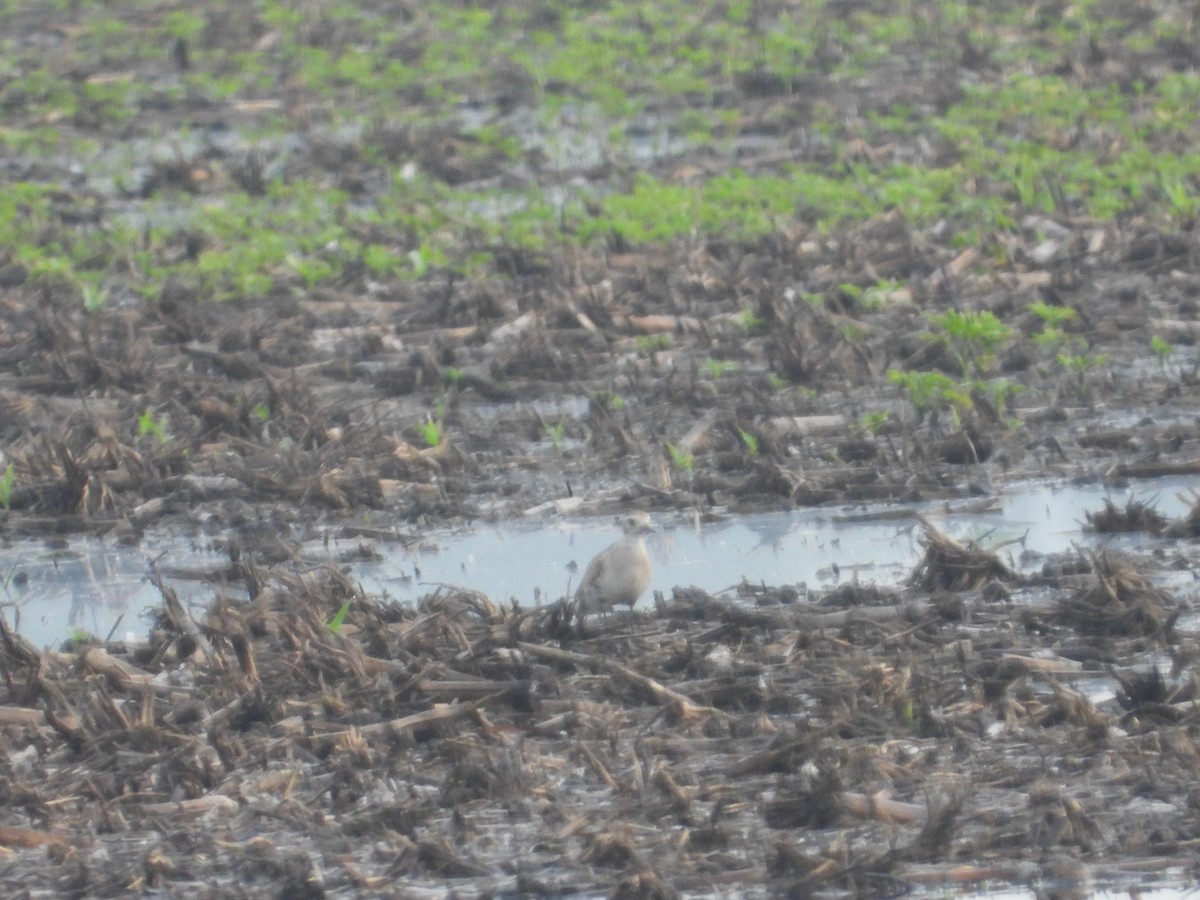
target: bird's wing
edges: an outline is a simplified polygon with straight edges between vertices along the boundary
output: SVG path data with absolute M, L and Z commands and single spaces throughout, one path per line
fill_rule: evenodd
M 585 598 L 588 594 L 597 590 L 605 569 L 605 561 L 602 553 L 591 560 L 582 578 L 575 594 L 577 600 Z

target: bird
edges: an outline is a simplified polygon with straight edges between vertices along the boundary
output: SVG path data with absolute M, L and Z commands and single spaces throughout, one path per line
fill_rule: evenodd
M 596 555 L 588 565 L 574 596 L 576 611 L 580 620 L 590 612 L 606 612 L 616 606 L 628 605 L 631 609 L 648 587 L 652 576 L 652 566 L 644 541 L 644 535 L 655 531 L 649 515 L 643 512 L 636 512 L 622 518 L 623 537 Z

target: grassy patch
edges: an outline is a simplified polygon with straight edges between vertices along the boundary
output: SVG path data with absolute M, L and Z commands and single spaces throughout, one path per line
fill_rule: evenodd
M 875 0 L 850 5 L 612 0 L 587 7 L 428 3 L 405 11 L 341 1 L 305 6 L 260 0 L 214 15 L 202 8 L 146 4 L 127 6 L 39 1 L 0 8 L 2 146 L 11 163 L 0 176 L 0 256 L 25 270 L 32 285 L 67 286 L 91 312 L 119 297 L 157 298 L 171 279 L 215 300 L 328 290 L 399 292 L 412 280 L 520 277 L 511 259 L 543 259 L 558 251 L 644 248 L 675 242 L 832 241 L 853 244 L 854 230 L 885 215 L 899 216 L 932 260 L 945 251 L 978 250 L 980 267 L 1007 265 L 1031 218 L 1049 217 L 1099 223 L 1143 221 L 1160 228 L 1188 228 L 1200 211 L 1200 74 L 1179 51 L 1191 32 L 1176 16 L 1123 15 L 1109 4 L 1084 1 L 1055 14 L 1012 2 L 975 7 L 935 0 L 898 6 Z M 961 362 L 961 384 L 904 384 L 923 399 L 985 377 L 1013 322 L 956 322 L 945 315 L 933 323 Z M 1102 363 L 1069 335 L 1072 322 L 1034 304 L 1048 358 L 1078 373 Z M 907 275 L 883 274 L 841 288 L 859 310 L 909 300 Z M 765 337 L 772 328 L 749 305 L 736 321 L 747 338 Z M 822 303 L 830 285 L 798 285 L 797 291 Z M 31 40 L 28 23 L 45 19 L 57 27 Z M 639 340 L 642 354 L 665 348 L 665 338 Z

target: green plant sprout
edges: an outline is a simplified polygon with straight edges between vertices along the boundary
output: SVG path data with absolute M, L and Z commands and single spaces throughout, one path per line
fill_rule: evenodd
M 552 426 L 548 424 L 543 425 L 556 450 L 560 448 L 565 432 L 565 421 L 564 417 L 560 417 L 557 423 Z
M 1168 361 L 1173 353 L 1173 348 L 1169 341 L 1155 334 L 1151 339 L 1150 344 L 1153 351 L 1156 355 L 1158 364 L 1161 371 L 1165 373 Z
M 267 422 L 270 417 L 270 408 L 266 403 L 260 402 L 254 405 L 251 410 L 251 414 L 262 422 Z
M 676 470 L 684 473 L 690 478 L 693 474 L 694 462 L 694 458 L 693 454 L 676 446 L 673 443 L 667 442 L 666 447 L 671 458 L 673 466 Z
M 986 372 L 999 345 L 1011 335 L 1011 328 L 1002 322 L 990 311 L 970 311 L 950 310 L 945 313 L 931 316 L 933 324 L 944 330 L 946 340 L 957 360 L 964 376 Z
M 0 504 L 6 509 L 10 508 L 15 480 L 14 466 L 11 462 L 5 468 L 3 477 L 0 480 Z
M 1010 399 L 1017 394 L 1027 390 L 1024 386 L 1005 378 L 975 379 L 970 382 L 971 389 L 980 392 L 992 405 L 999 412 L 1003 412 L 1008 406 Z
M 851 282 L 844 282 L 838 285 L 838 291 L 849 299 L 856 301 L 862 298 L 865 290 L 861 287 Z
M 862 296 L 864 308 L 868 310 L 877 310 L 910 298 L 909 291 L 903 282 L 895 279 L 883 279 L 866 290 Z
M 702 364 L 705 371 L 711 378 L 715 380 L 737 369 L 737 363 L 729 360 L 720 360 L 709 358 Z
M 877 435 L 890 418 L 891 413 L 887 410 L 879 410 L 866 413 L 860 418 L 860 427 L 867 433 L 873 436 Z
M 747 450 L 748 454 L 752 457 L 757 455 L 759 443 L 758 436 L 738 426 L 737 430 L 740 437 Z
M 90 313 L 95 312 L 104 307 L 107 301 L 109 293 L 107 288 L 101 288 L 89 283 L 84 283 L 81 288 L 83 303 L 85 310 Z
M 419 426 L 423 438 L 429 447 L 435 447 L 441 444 L 444 434 L 443 426 L 441 420 L 435 419 L 431 416 L 427 416 L 426 420 Z
M 1076 319 L 1080 316 L 1075 308 L 1051 305 L 1039 300 L 1028 305 L 1027 309 L 1041 319 L 1046 326 L 1060 328 L 1068 322 Z
M 664 334 L 656 335 L 640 335 L 635 338 L 635 348 L 640 354 L 649 355 L 662 350 L 670 349 L 672 346 L 671 336 Z
M 1060 353 L 1056 356 L 1059 364 L 1069 371 L 1077 374 L 1081 388 L 1088 372 L 1105 364 L 1108 360 L 1107 354 L 1080 353 L 1074 354 Z
M 620 411 L 626 408 L 626 402 L 623 397 L 611 391 L 604 390 L 599 392 L 595 395 L 597 401 L 605 408 L 612 411 Z
M 1068 342 L 1068 337 L 1062 328 L 1066 323 L 1078 318 L 1078 312 L 1070 307 L 1055 306 L 1039 301 L 1027 305 L 1028 309 L 1042 320 L 1043 324 L 1042 330 L 1033 336 L 1034 343 L 1044 347 L 1056 347 Z
M 166 417 L 156 418 L 151 408 L 147 408 L 138 418 L 137 428 L 139 437 L 154 436 L 162 443 L 166 443 L 169 439 L 166 428 L 168 423 Z
M 1032 339 L 1035 344 L 1041 347 L 1052 348 L 1058 347 L 1068 342 L 1068 335 L 1062 330 L 1055 326 L 1049 325 L 1044 325 L 1042 330 L 1036 333 Z
M 847 318 L 838 323 L 837 327 L 844 340 L 852 344 L 859 342 L 870 336 L 870 329 L 866 327 L 854 320 Z
M 908 699 L 903 702 L 897 704 L 896 711 L 901 724 L 908 729 L 912 729 L 915 722 L 915 707 L 912 699 Z
M 756 315 L 751 308 L 747 307 L 734 319 L 735 323 L 748 332 L 753 332 L 759 330 L 766 324 L 764 319 Z
M 889 368 L 887 375 L 889 382 L 898 385 L 907 391 L 910 402 L 920 417 L 938 406 L 949 405 L 957 411 L 969 409 L 973 405 L 968 391 L 944 373 L 924 371 L 910 372 Z
M 332 618 L 328 624 L 330 631 L 335 634 L 340 633 L 352 602 L 346 600 Z

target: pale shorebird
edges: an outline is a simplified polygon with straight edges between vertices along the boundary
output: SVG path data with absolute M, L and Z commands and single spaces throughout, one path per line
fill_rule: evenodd
M 574 595 L 576 611 L 580 619 L 590 612 L 606 612 L 616 606 L 627 605 L 632 609 L 649 585 L 652 573 L 651 562 L 643 539 L 644 535 L 655 530 L 647 513 L 639 512 L 626 516 L 622 521 L 623 537 L 599 553 L 590 562 Z

